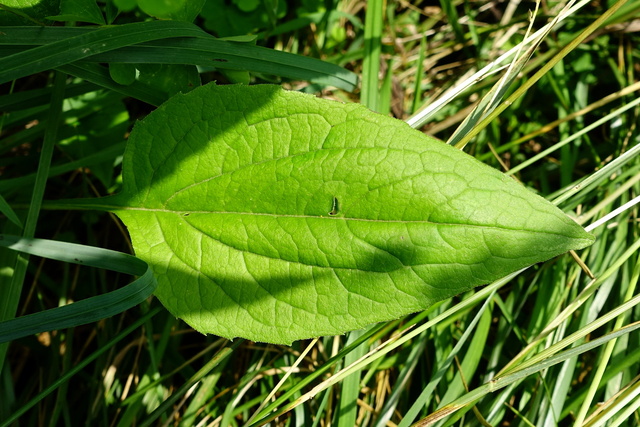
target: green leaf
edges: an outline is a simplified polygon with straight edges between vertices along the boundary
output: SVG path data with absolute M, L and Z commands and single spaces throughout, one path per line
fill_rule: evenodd
M 174 97 L 133 128 L 123 163 L 123 193 L 108 198 L 78 202 L 74 206 L 114 211 L 128 227 L 137 256 L 151 264 L 158 281 L 157 296 L 170 311 L 201 332 L 278 343 L 322 335 L 337 334 L 427 308 L 434 303 L 496 279 L 524 267 L 591 244 L 594 239 L 563 212 L 503 174 L 456 149 L 415 131 L 403 122 L 370 111 L 360 105 L 333 102 L 271 86 L 205 86 Z
M 55 16 L 48 16 L 47 19 L 59 21 L 72 21 L 87 22 L 102 25 L 106 24 L 99 6 L 96 4 L 95 0 L 60 0 L 60 14 Z
M 137 7 L 137 0 L 113 0 L 113 2 L 118 9 L 119 11 L 128 12 L 132 11 L 133 10 Z
M 225 0 L 207 0 L 204 5 L 199 15 L 203 20 L 203 27 L 218 37 L 240 36 L 254 33 L 272 28 L 272 24 L 268 8 L 273 8 L 272 14 L 275 14 L 275 19 L 281 19 L 285 17 L 290 6 L 288 2 L 278 1 L 274 6 L 269 2 L 259 1 L 255 2 L 251 1 L 229 2 Z
M 100 91 L 86 94 L 78 97 L 67 99 L 65 103 L 65 124 L 61 129 L 58 139 L 58 148 L 68 156 L 69 160 L 86 159 L 103 151 L 115 146 L 119 141 L 123 141 L 130 125 L 129 115 L 119 95 L 111 92 Z M 114 172 L 114 158 L 112 157 L 90 166 L 91 173 L 107 188 L 113 186 Z M 106 116 L 110 120 L 105 120 Z
M 198 15 L 206 0 L 160 0 L 138 0 L 138 6 L 147 14 L 160 19 L 168 19 L 180 21 L 192 22 Z
M 185 93 L 196 87 L 201 85 L 200 76 L 196 67 L 192 65 L 170 64 L 139 64 L 135 67 L 141 72 L 137 80 L 153 88 L 160 93 L 164 95 L 167 99 L 179 92 Z
M 0 25 L 33 25 L 34 23 L 44 25 L 44 21 L 46 16 L 58 13 L 60 12 L 60 0 L 3 0 L 0 4 Z
M 129 85 L 133 83 L 136 79 L 136 69 L 133 64 L 111 63 L 108 67 L 110 75 L 115 82 L 121 85 Z

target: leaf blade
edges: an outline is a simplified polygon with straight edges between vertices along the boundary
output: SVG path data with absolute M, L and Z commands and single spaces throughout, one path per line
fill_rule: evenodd
M 593 237 L 547 201 L 535 195 L 506 176 L 459 151 L 427 137 L 396 120 L 370 112 L 361 106 L 339 104 L 269 86 L 250 87 L 209 85 L 172 99 L 135 128 L 125 155 L 123 193 L 110 199 L 115 211 L 129 228 L 137 255 L 151 263 L 160 283 L 156 294 L 168 309 L 198 330 L 231 338 L 239 336 L 254 340 L 284 343 L 307 337 L 339 333 L 427 308 L 432 304 L 532 264 L 592 243 Z M 338 199 L 336 214 L 331 213 Z

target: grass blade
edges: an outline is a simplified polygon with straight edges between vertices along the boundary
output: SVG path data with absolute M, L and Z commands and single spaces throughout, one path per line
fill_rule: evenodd
M 33 190 L 22 237 L 29 238 L 34 236 L 42 202 L 54 148 L 58 133 L 63 102 L 66 76 L 58 72 L 54 80 L 51 104 L 48 116 L 44 139 Z M 0 314 L 0 320 L 14 319 L 17 309 L 27 269 L 28 257 L 21 254 L 17 256 L 7 293 L 8 296 L 2 304 Z M 7 348 L 7 344 L 0 344 L 0 373 L 4 362 Z
M 21 252 L 66 262 L 108 269 L 141 277 L 125 287 L 100 296 L 93 297 L 56 308 L 6 321 L 0 323 L 0 342 L 5 342 L 37 333 L 57 329 L 62 329 L 89 323 L 115 315 L 140 303 L 150 296 L 156 287 L 156 281 L 148 265 L 141 260 L 130 255 L 105 249 L 63 242 L 40 239 L 20 238 L 16 236 L 0 235 L 0 245 Z
M 129 335 L 162 310 L 159 306 L 142 316 L 121 332 L 103 345 L 93 353 L 79 361 L 76 365 L 67 372 L 57 378 L 54 382 L 32 399 L 25 404 L 8 418 L 0 422 L 0 427 L 5 427 L 9 426 L 27 412 L 31 408 L 62 385 L 92 362 L 102 355 L 111 350 L 114 345 Z
M 378 85 L 379 81 L 381 42 L 383 19 L 384 3 L 380 0 L 373 0 L 367 3 L 367 10 L 365 22 L 365 31 L 364 36 L 365 40 L 364 57 L 363 63 L 361 103 L 373 111 L 379 111 L 378 105 L 379 101 L 379 90 Z
M 342 67 L 316 59 L 265 48 L 246 43 L 217 39 L 191 24 L 174 21 L 150 21 L 97 29 L 79 28 L 44 28 L 36 32 L 32 27 L 0 27 L 9 36 L 2 39 L 2 45 L 17 46 L 36 46 L 0 59 L 0 83 L 49 69 L 56 68 L 82 60 L 94 62 L 186 64 L 193 64 L 208 67 L 251 71 L 310 81 L 338 87 L 349 91 L 354 90 L 358 76 Z M 100 84 L 96 79 L 86 79 L 95 83 Z

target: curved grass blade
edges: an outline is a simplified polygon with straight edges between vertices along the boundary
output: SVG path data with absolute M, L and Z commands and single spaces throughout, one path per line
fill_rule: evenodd
M 10 249 L 55 260 L 111 270 L 140 277 L 126 287 L 98 296 L 79 301 L 60 307 L 6 321 L 0 323 L 0 343 L 41 332 L 86 324 L 118 314 L 142 302 L 152 294 L 156 287 L 156 281 L 148 264 L 142 260 L 130 255 L 110 250 L 82 245 L 42 239 L 26 238 L 9 235 L 0 235 L 0 245 Z

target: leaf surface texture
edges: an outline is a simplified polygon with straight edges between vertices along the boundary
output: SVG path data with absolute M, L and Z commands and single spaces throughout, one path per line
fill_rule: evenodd
M 100 200 L 126 223 L 137 255 L 151 265 L 158 279 L 157 297 L 173 313 L 199 331 L 227 337 L 242 337 L 257 341 L 288 343 L 302 338 L 341 333 L 425 309 L 436 302 L 497 279 L 515 270 L 591 244 L 594 238 L 554 206 L 501 173 L 466 154 L 410 128 L 404 122 L 376 114 L 359 105 L 334 102 L 271 86 L 218 86 L 211 84 L 172 98 L 136 126 L 130 138 L 124 160 L 123 193 Z

